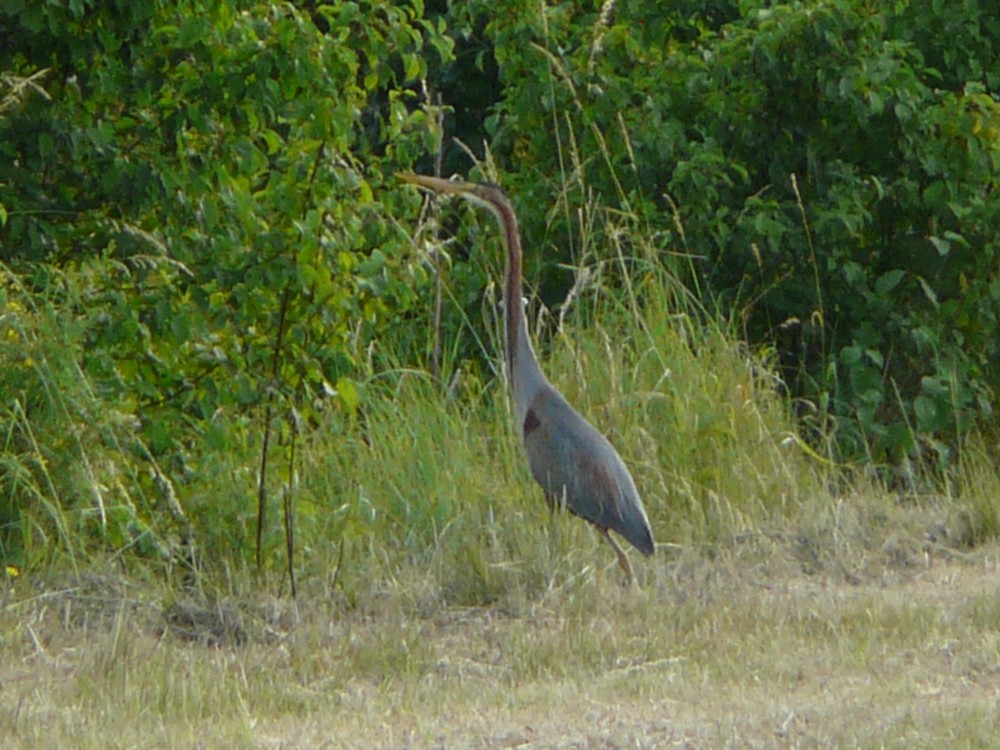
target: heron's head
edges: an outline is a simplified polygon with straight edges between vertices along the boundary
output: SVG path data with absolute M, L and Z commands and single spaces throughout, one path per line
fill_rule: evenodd
M 489 210 L 503 222 L 506 218 L 502 215 L 510 212 L 510 202 L 506 195 L 500 187 L 494 184 L 470 182 L 458 180 L 447 180 L 435 177 L 406 173 L 401 173 L 397 176 L 405 182 L 433 191 L 462 197 L 473 203 Z

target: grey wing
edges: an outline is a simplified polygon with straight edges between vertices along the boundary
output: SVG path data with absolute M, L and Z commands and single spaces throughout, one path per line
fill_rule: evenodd
M 613 530 L 625 538 L 644 554 L 653 554 L 654 546 L 651 529 L 633 480 L 615 448 L 553 389 L 540 393 L 529 409 L 523 426 L 526 451 L 533 477 L 542 487 L 548 502 L 566 506 L 570 511 L 602 528 Z

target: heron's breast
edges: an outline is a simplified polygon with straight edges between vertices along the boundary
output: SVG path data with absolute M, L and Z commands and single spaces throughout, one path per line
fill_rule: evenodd
M 530 434 L 537 430 L 541 423 L 534 410 L 529 409 L 526 414 L 523 424 L 523 436 L 526 440 Z

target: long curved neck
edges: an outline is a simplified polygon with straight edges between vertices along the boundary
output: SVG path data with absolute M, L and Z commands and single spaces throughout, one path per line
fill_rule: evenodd
M 507 252 L 507 260 L 504 296 L 506 320 L 506 363 L 511 384 L 516 420 L 519 426 L 523 423 L 530 404 L 537 391 L 547 383 L 539 365 L 529 337 L 522 299 L 522 259 L 521 242 L 516 218 L 512 206 L 505 200 L 495 206 L 498 218 L 504 230 L 504 236 Z

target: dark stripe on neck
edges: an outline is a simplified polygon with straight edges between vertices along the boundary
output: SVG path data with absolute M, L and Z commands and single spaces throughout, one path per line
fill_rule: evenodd
M 522 285 L 522 261 L 521 242 L 516 217 L 512 207 L 507 200 L 498 205 L 498 210 L 502 212 L 502 223 L 510 229 L 506 238 L 507 252 L 507 270 L 504 294 L 506 309 L 507 363 L 511 378 L 513 375 L 515 362 L 522 353 L 518 351 L 518 334 L 523 324 Z

